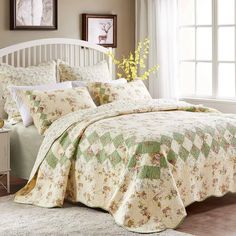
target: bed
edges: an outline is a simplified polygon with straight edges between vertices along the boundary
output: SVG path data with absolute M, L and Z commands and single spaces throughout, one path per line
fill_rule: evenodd
M 111 74 L 114 74 L 114 67 L 113 69 L 111 58 L 107 56 L 107 53 L 112 51 L 112 49 L 106 48 L 91 44 L 87 42 L 75 39 L 63 38 L 50 38 L 46 39 L 40 39 L 21 43 L 0 49 L 0 63 L 5 63 L 17 67 L 24 67 L 37 65 L 43 62 L 60 59 L 64 61 L 69 65 L 74 66 L 86 66 L 93 65 L 101 61 L 106 60 Z M 12 130 L 11 135 L 11 170 L 13 175 L 20 178 L 28 179 L 37 155 L 41 143 L 44 137 L 39 135 L 33 125 L 26 129 L 20 122 L 20 124 L 9 126 Z
M 157 232 L 170 228 L 176 228 L 186 217 L 185 207 L 196 201 L 202 201 L 210 196 L 222 196 L 229 192 L 236 192 L 236 115 L 222 114 L 212 109 L 183 102 L 158 99 L 138 99 L 128 101 L 122 100 L 96 107 L 73 112 L 59 118 L 49 127 L 40 147 L 38 155 L 26 186 L 16 194 L 15 202 L 35 205 L 42 207 L 62 207 L 65 200 L 73 202 L 81 202 L 90 207 L 99 207 L 109 212 L 114 218 L 117 224 L 131 231 L 144 233 Z M 83 41 L 83 46 L 89 46 Z M 103 50 L 99 46 L 98 50 Z

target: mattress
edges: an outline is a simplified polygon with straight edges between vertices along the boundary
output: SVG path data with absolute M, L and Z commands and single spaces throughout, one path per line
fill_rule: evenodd
M 30 126 L 26 128 L 22 123 L 18 123 L 18 124 L 10 126 L 11 130 L 10 150 L 11 154 L 11 174 L 17 177 L 25 179 L 28 179 L 29 177 L 38 153 L 38 151 L 42 142 L 44 137 L 40 135 L 39 134 L 35 126 L 33 125 Z

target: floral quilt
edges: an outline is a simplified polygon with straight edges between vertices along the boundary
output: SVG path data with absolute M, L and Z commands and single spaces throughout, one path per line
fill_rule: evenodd
M 221 196 L 228 192 L 236 192 L 236 116 L 223 114 L 201 106 L 196 106 L 183 102 L 159 100 L 120 101 L 98 107 L 71 113 L 54 122 L 47 132 L 30 177 L 28 184 L 16 194 L 15 201 L 21 203 L 32 204 L 43 207 L 62 207 L 64 200 L 83 203 L 90 207 L 99 207 L 108 211 L 114 218 L 117 224 L 129 230 L 137 232 L 156 232 L 171 228 L 175 228 L 182 222 L 186 215 L 185 207 L 195 201 L 201 201 L 210 196 Z

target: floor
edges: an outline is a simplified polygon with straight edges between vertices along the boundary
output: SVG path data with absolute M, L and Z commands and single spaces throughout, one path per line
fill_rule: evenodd
M 181 226 L 176 230 L 195 235 L 202 236 L 236 236 L 236 194 L 227 194 L 226 196 L 219 198 L 215 198 L 213 197 L 199 203 L 195 203 L 187 207 L 187 211 L 188 215 Z M 11 195 L 17 191 L 25 185 L 26 181 L 12 177 L 11 178 Z M 0 197 L 8 195 L 3 187 L 0 186 Z
M 11 177 L 11 194 L 15 193 L 16 192 L 20 189 L 26 184 L 26 180 L 19 179 L 12 176 Z M 6 196 L 9 195 L 2 185 L 0 185 L 0 197 Z M 5 185 L 6 183 L 6 178 L 4 178 L 1 180 Z
M 187 209 L 188 216 L 185 219 L 183 224 L 176 230 L 200 236 L 236 236 L 236 194 L 228 194 L 223 197 L 218 198 L 216 197 L 212 197 L 202 202 L 191 204 Z

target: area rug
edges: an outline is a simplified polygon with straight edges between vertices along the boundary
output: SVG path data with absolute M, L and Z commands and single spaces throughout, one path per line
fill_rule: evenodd
M 60 236 L 61 235 L 83 235 L 90 236 L 94 235 L 98 236 L 111 235 L 131 235 L 141 235 L 139 234 L 130 232 L 116 225 L 111 215 L 101 210 L 89 208 L 81 204 L 75 205 L 65 203 L 64 208 L 59 208 L 47 209 L 28 205 L 18 204 L 13 202 L 13 195 L 0 198 L 0 236 L 7 236 L 50 235 Z M 167 230 L 158 234 L 152 234 L 150 235 L 171 236 L 185 236 L 190 235 L 173 230 Z

